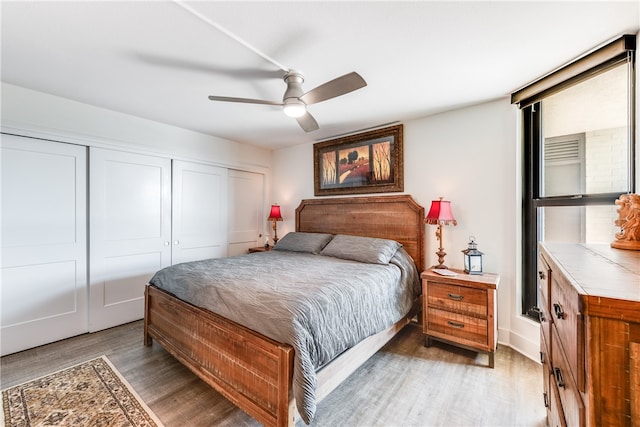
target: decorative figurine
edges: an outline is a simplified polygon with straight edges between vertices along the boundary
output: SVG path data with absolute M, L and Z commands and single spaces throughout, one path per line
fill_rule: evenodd
M 613 223 L 621 228 L 620 232 L 615 234 L 615 241 L 611 243 L 611 247 L 619 249 L 636 250 L 640 250 L 640 194 L 622 194 L 614 203 L 620 207 L 617 211 L 619 218 Z

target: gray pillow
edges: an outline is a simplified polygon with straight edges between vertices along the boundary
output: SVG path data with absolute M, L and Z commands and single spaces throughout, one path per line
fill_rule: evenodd
M 277 242 L 273 249 L 276 250 L 280 250 L 318 254 L 334 236 L 330 234 L 298 232 L 289 232 Z
M 336 235 L 326 246 L 320 254 L 323 255 L 367 263 L 382 264 L 387 264 L 402 245 L 396 241 L 384 239 L 367 237 L 344 235 Z

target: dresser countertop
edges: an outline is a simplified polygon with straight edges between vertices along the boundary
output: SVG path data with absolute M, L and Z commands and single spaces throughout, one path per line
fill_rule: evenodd
M 552 243 L 547 242 L 539 244 L 543 255 L 551 264 L 552 270 L 559 269 L 578 291 L 581 295 L 585 313 L 596 314 L 604 311 L 611 312 L 620 311 L 620 318 L 627 316 L 627 312 L 640 309 L 640 251 L 625 250 L 612 248 L 605 244 L 586 244 Z M 630 317 L 640 318 L 640 313 L 637 312 Z

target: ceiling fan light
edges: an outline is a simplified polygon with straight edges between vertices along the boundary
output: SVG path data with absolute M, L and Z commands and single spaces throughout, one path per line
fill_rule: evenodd
M 296 118 L 303 116 L 306 112 L 306 107 L 304 103 L 297 101 L 299 102 L 285 103 L 282 109 L 287 116 Z

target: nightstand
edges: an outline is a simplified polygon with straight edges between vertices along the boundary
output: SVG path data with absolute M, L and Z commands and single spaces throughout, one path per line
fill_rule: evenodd
M 249 254 L 250 253 L 261 252 L 267 252 L 269 251 L 274 247 L 270 246 L 267 247 L 261 246 L 257 247 L 252 247 L 248 249 Z
M 426 336 L 425 345 L 429 346 L 434 339 L 462 347 L 488 353 L 489 357 L 489 367 L 494 368 L 494 358 L 497 341 L 497 329 L 496 312 L 497 298 L 496 293 L 499 282 L 499 275 L 487 273 L 480 275 L 469 275 L 460 270 L 449 270 L 458 274 L 454 276 L 446 276 L 440 275 L 430 270 L 425 271 L 421 274 L 423 290 L 423 332 Z

